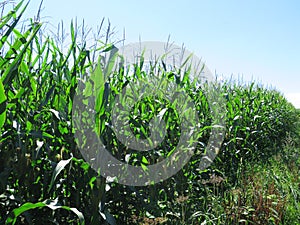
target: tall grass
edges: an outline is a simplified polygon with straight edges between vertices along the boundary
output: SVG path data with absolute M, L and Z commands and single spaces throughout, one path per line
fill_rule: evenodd
M 157 184 L 146 187 L 123 186 L 117 183 L 108 181 L 92 169 L 90 164 L 84 160 L 76 144 L 74 136 L 74 123 L 72 119 L 73 99 L 80 80 L 88 80 L 90 74 L 96 70 L 96 61 L 100 70 L 104 70 L 103 53 L 112 51 L 113 47 L 109 42 L 109 28 L 102 40 L 96 40 L 97 46 L 88 47 L 84 37 L 79 41 L 79 27 L 71 23 L 69 30 L 69 45 L 66 52 L 60 45 L 55 37 L 47 36 L 41 32 L 42 23 L 32 20 L 22 28 L 18 27 L 27 5 L 21 0 L 12 11 L 1 17 L 0 24 L 1 37 L 0 44 L 0 169 L 0 224 L 164 224 L 299 224 L 299 146 L 299 115 L 291 104 L 278 92 L 253 83 L 245 86 L 225 82 L 221 87 L 221 97 L 226 98 L 226 136 L 219 154 L 213 165 L 205 170 L 199 170 L 199 164 L 210 135 L 212 117 L 205 90 L 198 88 L 185 79 L 179 80 L 174 74 L 163 71 L 170 81 L 177 81 L 195 102 L 202 129 L 196 151 L 189 163 L 174 176 Z M 136 135 L 148 136 L 147 123 L 161 111 L 161 105 L 166 106 L 169 110 L 164 119 L 169 120 L 167 137 L 159 148 L 145 154 L 135 152 L 125 148 L 118 140 L 110 127 L 111 115 L 109 110 L 100 111 L 98 122 L 101 136 L 111 153 L 121 160 L 125 160 L 126 151 L 131 153 L 130 164 L 154 163 L 174 149 L 180 136 L 178 125 L 178 115 L 170 103 L 164 99 L 145 98 L 135 106 L 130 124 Z M 127 75 L 123 70 L 110 73 L 106 85 L 111 91 L 101 93 L 107 100 L 113 100 L 125 86 L 133 82 L 135 78 Z M 136 76 L 147 76 L 141 63 L 135 67 Z M 103 21 L 97 36 L 101 36 Z M 292 138 L 295 143 L 287 142 Z

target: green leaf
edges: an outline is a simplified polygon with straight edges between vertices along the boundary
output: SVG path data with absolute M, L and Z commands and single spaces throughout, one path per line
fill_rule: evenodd
M 11 33 L 17 25 L 19 21 L 26 9 L 29 3 L 29 1 L 22 10 L 19 16 L 14 21 L 10 26 L 9 24 L 9 28 L 6 32 L 2 37 L 0 40 L 0 49 L 1 49 Z M 20 8 L 24 1 L 25 0 L 23 0 L 15 7 L 13 11 L 11 11 L 3 22 L 2 21 L 2 17 L 0 21 L 1 22 L 0 26 L 0 30 L 3 26 L 7 26 L 9 22 L 10 19 L 14 16 L 16 11 Z
M 53 93 L 56 86 L 55 84 L 54 84 L 47 93 L 46 95 L 46 99 L 45 97 L 44 102 L 43 100 L 39 106 L 40 109 L 47 104 L 49 100 Z
M 35 28 L 34 26 L 34 30 L 28 41 L 24 46 L 22 50 L 19 52 L 17 56 L 9 66 L 4 72 L 1 78 L 2 78 L 3 83 L 4 85 L 8 85 L 18 73 L 18 68 L 25 53 L 27 49 L 38 32 L 41 27 L 41 24 L 38 24 Z
M 96 68 L 91 75 L 91 78 L 94 83 L 94 93 L 96 98 L 95 107 L 96 112 L 98 112 L 100 111 L 102 106 L 103 106 L 103 96 L 105 85 L 105 80 L 100 60 L 99 60 L 98 64 L 96 67 Z
M 142 163 L 141 166 L 144 172 L 147 172 L 149 170 L 147 166 Z
M 50 192 L 52 188 L 57 177 L 64 168 L 69 164 L 73 157 L 69 158 L 71 159 L 65 160 L 61 160 L 56 166 L 54 170 L 50 184 L 48 190 L 48 192 Z
M 149 163 L 145 156 L 143 156 L 142 159 L 142 163 L 146 165 L 150 164 Z
M 53 200 L 49 200 L 49 199 L 42 202 L 32 203 L 29 202 L 24 204 L 18 208 L 14 209 L 9 217 L 7 218 L 6 223 L 6 224 L 10 224 L 13 225 L 16 223 L 17 219 L 17 217 L 21 215 L 23 213 L 28 211 L 32 209 L 38 208 L 47 207 L 54 211 L 54 210 L 59 209 L 64 209 L 72 212 L 76 214 L 80 221 L 80 224 L 84 225 L 85 222 L 83 214 L 77 209 L 76 208 L 72 208 L 65 206 L 60 206 L 57 199 Z
M 5 122 L 6 118 L 6 97 L 3 85 L 0 79 L 0 129 L 2 128 Z
M 110 55 L 108 61 L 106 62 L 107 64 L 104 71 L 105 78 L 107 79 L 108 75 L 109 77 L 114 67 L 116 62 L 116 58 L 118 57 L 118 50 L 114 45 L 113 47 L 110 51 Z
M 43 131 L 42 134 L 43 137 L 45 137 L 53 139 L 54 137 L 54 136 L 48 133 Z

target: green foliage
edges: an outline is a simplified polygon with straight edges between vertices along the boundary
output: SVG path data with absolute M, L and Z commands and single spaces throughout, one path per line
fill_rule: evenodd
M 29 210 L 37 208 L 47 207 L 53 210 L 59 209 L 63 209 L 71 211 L 76 214 L 79 218 L 81 222 L 81 224 L 84 224 L 84 218 L 82 214 L 75 208 L 70 208 L 65 206 L 61 206 L 57 205 L 57 200 L 51 201 L 52 200 L 47 200 L 43 202 L 33 203 L 26 203 L 21 206 L 20 207 L 13 210 L 13 216 L 9 216 L 7 220 L 6 219 L 6 224 L 15 224 L 16 222 L 17 217 L 21 215 L 23 213 Z
M 200 131 L 197 140 L 197 147 L 191 160 L 175 175 L 167 180 L 144 187 L 124 186 L 102 177 L 83 158 L 74 139 L 75 123 L 85 121 L 87 125 L 96 123 L 97 133 L 113 156 L 132 165 L 141 165 L 146 171 L 147 165 L 157 163 L 163 158 L 169 157 L 176 147 L 182 131 L 179 126 L 180 117 L 174 104 L 160 96 L 143 98 L 134 105 L 129 120 L 129 126 L 135 135 L 146 139 L 151 132 L 149 125 L 152 118 L 159 117 L 165 121 L 167 132 L 162 144 L 150 151 L 138 152 L 124 146 L 117 138 L 111 127 L 111 104 L 122 92 L 123 88 L 142 78 L 146 81 L 149 76 L 157 77 L 153 69 L 149 75 L 143 68 L 143 62 L 134 66 L 135 76 L 129 75 L 123 67 L 118 71 L 113 71 L 113 63 L 116 58 L 113 44 L 96 40 L 97 45 L 89 48 L 85 40 L 78 42 L 79 29 L 71 23 L 69 48 L 65 53 L 55 38 L 44 35 L 41 31 L 42 24 L 35 21 L 29 22 L 24 30 L 17 26 L 27 6 L 22 0 L 13 10 L 1 18 L 0 23 L 1 38 L 0 45 L 0 224 L 180 224 L 298 224 L 300 203 L 299 184 L 299 162 L 300 118 L 299 113 L 279 92 L 262 87 L 253 83 L 246 85 L 230 82 L 214 85 L 222 91 L 218 97 L 226 99 L 226 136 L 217 158 L 211 166 L 205 170 L 200 170 L 199 165 L 213 127 L 215 122 L 211 112 L 214 108 L 209 103 L 205 87 L 199 88 L 188 80 L 189 71 L 181 78 L 174 74 L 179 71 L 167 72 L 162 64 L 159 68 L 159 72 L 165 81 L 174 81 L 188 94 L 195 104 L 199 119 Z M 96 116 L 94 121 L 83 113 L 78 121 L 72 119 L 74 96 L 78 87 L 83 88 L 82 106 L 90 105 L 87 98 L 96 93 L 93 99 Z M 103 53 L 110 53 L 109 58 L 104 58 Z M 121 101 L 126 106 L 125 95 Z M 157 81 L 161 85 L 169 85 L 167 83 Z M 94 142 L 86 137 L 86 143 Z
M 3 84 L 2 83 L 0 79 L 0 127 L 1 129 L 4 124 L 6 119 L 6 96 L 4 90 Z

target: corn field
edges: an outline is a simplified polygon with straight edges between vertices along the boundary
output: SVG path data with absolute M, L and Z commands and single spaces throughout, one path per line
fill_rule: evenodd
M 226 104 L 224 114 L 226 125 L 224 140 L 214 161 L 209 167 L 201 170 L 199 166 L 213 128 L 213 117 L 205 89 L 197 86 L 188 79 L 190 71 L 185 71 L 183 78 L 176 76 L 176 71 L 167 72 L 162 66 L 160 72 L 167 82 L 174 82 L 184 90 L 194 102 L 199 120 L 200 130 L 195 139 L 196 147 L 190 160 L 179 172 L 166 180 L 146 186 L 129 186 L 107 179 L 94 169 L 91 163 L 83 157 L 74 134 L 81 131 L 76 128 L 74 118 L 80 118 L 87 125 L 96 123 L 97 133 L 109 152 L 118 159 L 136 166 L 145 166 L 157 163 L 162 158 L 166 158 L 175 150 L 180 138 L 179 114 L 173 104 L 162 97 L 157 98 L 149 97 L 144 98 L 134 106 L 128 123 L 136 136 L 146 138 L 149 134 L 149 121 L 160 114 L 165 122 L 167 135 L 160 145 L 150 151 L 141 152 L 128 148 L 121 143 L 110 125 L 112 120 L 110 104 L 118 96 L 122 96 L 123 88 L 135 82 L 137 78 L 146 80 L 152 73 L 143 71 L 143 63 L 134 65 L 134 76 L 128 75 L 123 67 L 119 70 L 107 69 L 103 63 L 103 55 L 113 51 L 115 44 L 110 38 L 110 23 L 105 31 L 105 19 L 97 32 L 98 36 L 92 45 L 85 39 L 84 30 L 72 22 L 69 28 L 67 36 L 48 35 L 43 28 L 44 24 L 33 19 L 29 19 L 22 23 L 27 4 L 21 0 L 13 9 L 0 17 L 0 190 L 0 224 L 164 224 L 300 224 L 300 162 L 299 158 L 300 140 L 300 112 L 278 91 L 253 82 L 245 83 L 230 80 L 215 84 Z M 83 97 L 91 97 L 97 85 L 100 90 L 95 106 L 96 120 L 89 121 L 85 114 L 75 117 L 74 98 L 80 85 L 83 91 L 82 107 L 86 107 L 90 103 Z M 93 143 L 87 136 L 82 143 Z

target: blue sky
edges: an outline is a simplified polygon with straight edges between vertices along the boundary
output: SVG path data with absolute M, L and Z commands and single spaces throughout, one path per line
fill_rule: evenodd
M 169 35 L 178 46 L 184 43 L 187 48 L 203 59 L 210 70 L 226 77 L 232 76 L 237 79 L 242 76 L 244 81 L 254 80 L 265 85 L 276 87 L 297 107 L 300 109 L 300 1 L 294 0 L 284 0 L 280 1 L 272 0 L 243 0 L 220 0 L 208 1 L 198 0 L 174 1 L 160 0 L 144 1 L 130 0 L 126 1 L 108 0 L 87 0 L 83 1 L 75 0 L 44 0 L 42 15 L 42 21 L 47 21 L 51 24 L 56 25 L 62 20 L 67 24 L 71 19 L 77 17 L 78 21 L 85 19 L 85 24 L 92 28 L 96 28 L 99 24 L 103 17 L 109 19 L 116 32 L 116 38 L 122 38 L 124 28 L 125 32 L 126 43 L 137 42 L 140 36 L 142 41 L 167 41 Z M 26 15 L 35 15 L 40 1 L 32 0 Z M 46 25 L 50 28 L 55 29 L 50 25 Z

